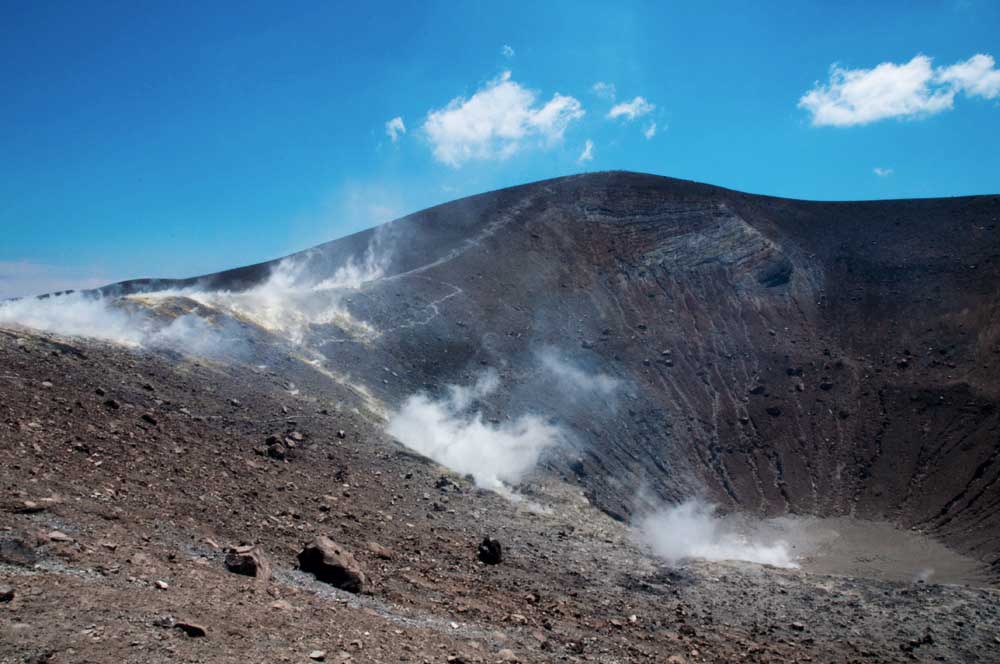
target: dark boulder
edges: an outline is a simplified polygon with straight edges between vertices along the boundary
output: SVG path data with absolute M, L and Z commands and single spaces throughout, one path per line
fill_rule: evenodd
M 489 537 L 485 537 L 479 545 L 477 552 L 477 556 L 479 560 L 486 564 L 495 565 L 502 562 L 502 546 L 499 541 Z

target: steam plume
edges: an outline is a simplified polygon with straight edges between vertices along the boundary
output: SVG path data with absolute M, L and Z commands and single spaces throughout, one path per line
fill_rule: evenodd
M 617 390 L 621 385 L 621 380 L 603 373 L 589 373 L 561 358 L 555 349 L 551 347 L 546 347 L 536 353 L 542 368 L 571 392 L 575 396 L 580 396 L 584 394 L 592 394 L 600 396 L 608 396 Z
M 676 506 L 661 509 L 640 519 L 636 524 L 638 531 L 638 539 L 669 564 L 673 565 L 688 559 L 701 559 L 713 561 L 732 560 L 746 561 L 794 569 L 799 566 L 790 554 L 788 544 L 781 539 L 768 543 L 763 541 L 759 534 L 752 532 L 740 532 L 733 524 L 717 516 L 715 506 L 698 500 L 689 500 Z
M 471 475 L 479 487 L 505 492 L 505 484 L 517 484 L 537 463 L 543 451 L 555 445 L 563 435 L 559 428 L 549 424 L 536 415 L 523 415 L 511 422 L 493 424 L 484 422 L 482 413 L 474 409 L 474 402 L 496 391 L 500 383 L 495 371 L 486 371 L 472 387 L 450 385 L 447 397 L 437 402 L 424 392 L 409 397 L 398 411 L 391 415 L 387 432 L 409 447 L 459 473 Z
M 45 298 L 30 298 L 0 303 L 0 323 L 12 323 L 69 336 L 90 337 L 134 347 L 165 348 L 192 355 L 232 355 L 246 340 L 239 321 L 252 324 L 276 334 L 295 344 L 302 344 L 313 325 L 335 324 L 356 337 L 363 338 L 376 334 L 370 326 L 353 318 L 343 305 L 344 293 L 384 275 L 390 256 L 383 232 L 377 231 L 361 259 L 351 258 L 329 276 L 321 275 L 313 266 L 315 255 L 309 252 L 284 259 L 275 265 L 266 281 L 245 291 L 210 291 L 198 286 L 137 294 L 118 298 L 91 293 L 76 293 Z M 176 304 L 192 313 L 178 315 Z

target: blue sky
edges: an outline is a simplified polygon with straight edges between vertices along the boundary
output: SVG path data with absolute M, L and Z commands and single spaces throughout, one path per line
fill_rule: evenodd
M 186 276 L 273 258 L 442 202 L 499 187 L 588 170 L 628 169 L 697 180 L 747 191 L 800 198 L 847 199 L 941 196 L 1000 192 L 1000 76 L 1000 4 L 994 2 L 778 3 L 541 3 L 206 3 L 58 3 L 0 1 L 0 297 L 142 276 Z

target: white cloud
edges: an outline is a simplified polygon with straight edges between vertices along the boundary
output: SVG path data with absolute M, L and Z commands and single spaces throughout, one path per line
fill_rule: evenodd
M 507 58 L 511 58 L 515 56 L 515 51 L 510 45 L 504 44 L 501 50 L 503 56 Z
M 811 113 L 813 126 L 845 126 L 862 125 L 889 118 L 924 117 L 952 109 L 955 96 L 962 91 L 968 96 L 993 99 L 1000 95 L 1000 70 L 996 70 L 994 60 L 990 55 L 977 54 L 966 61 L 945 67 L 933 67 L 931 58 L 919 54 L 905 64 L 885 62 L 871 69 L 845 69 L 833 64 L 827 85 L 817 83 L 813 89 L 800 98 L 798 106 Z
M 965 61 L 937 70 L 937 78 L 941 83 L 953 85 L 970 96 L 977 96 L 992 100 L 1000 95 L 1000 70 L 996 69 L 994 57 L 984 54 L 977 54 Z
M 894 173 L 894 169 L 890 168 L 875 167 L 873 170 L 874 174 L 880 177 L 888 177 Z
M 398 116 L 385 123 L 386 134 L 391 138 L 392 142 L 396 142 L 399 136 L 406 133 L 406 129 L 402 118 Z
M 606 116 L 611 119 L 624 118 L 628 123 L 651 112 L 655 109 L 655 105 L 650 103 L 644 98 L 638 95 L 634 99 L 628 102 L 623 102 L 613 106 Z
M 511 73 L 507 71 L 488 83 L 470 98 L 456 97 L 444 108 L 430 111 L 423 127 L 432 145 L 435 158 L 443 163 L 456 167 L 469 160 L 489 160 L 509 158 L 527 145 L 535 143 L 545 148 L 561 140 L 567 127 L 586 113 L 577 99 L 556 93 L 543 105 L 536 105 L 538 94 L 511 80 Z
M 583 150 L 577 159 L 577 163 L 581 164 L 585 162 L 593 160 L 593 140 L 587 139 Z
M 603 99 L 607 99 L 613 101 L 616 97 L 616 86 L 612 83 L 610 83 L 599 81 L 592 86 L 591 91 L 597 96 Z
M 653 138 L 656 134 L 657 130 L 657 125 L 655 122 L 651 122 L 647 128 L 645 129 L 643 133 L 646 139 L 649 140 Z

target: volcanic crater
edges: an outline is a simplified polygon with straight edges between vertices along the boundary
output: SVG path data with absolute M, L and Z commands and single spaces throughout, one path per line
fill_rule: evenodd
M 558 178 L 461 199 L 275 261 L 188 279 L 147 279 L 122 282 L 86 294 L 169 321 L 190 312 L 217 328 L 233 327 L 251 350 L 235 359 L 205 359 L 190 371 L 226 374 L 234 400 L 243 402 L 235 372 L 265 366 L 286 399 L 339 399 L 376 439 L 380 420 L 418 393 L 441 401 L 490 370 L 497 387 L 474 403 L 487 424 L 534 413 L 565 434 L 560 444 L 544 450 L 534 477 L 573 488 L 612 519 L 627 524 L 656 506 L 698 497 L 737 517 L 758 519 L 795 543 L 780 519 L 795 518 L 813 535 L 801 541 L 818 559 L 809 572 L 904 580 L 928 565 L 940 567 L 940 580 L 992 587 L 1000 565 L 1000 196 L 857 202 L 810 202 L 746 194 L 703 184 L 638 173 L 610 172 Z M 262 302 L 252 295 L 288 266 L 333 290 L 315 289 Z M 603 376 L 615 390 L 567 391 L 540 367 L 548 355 L 588 376 Z M 130 362 L 153 366 L 183 357 L 185 348 L 142 351 Z M 265 315 L 270 306 L 301 313 L 292 326 Z M 530 498 L 532 479 L 518 489 Z

